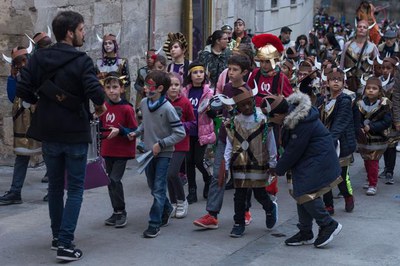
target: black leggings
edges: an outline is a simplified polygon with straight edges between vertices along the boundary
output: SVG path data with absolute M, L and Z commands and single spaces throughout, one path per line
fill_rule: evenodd
M 391 173 L 393 175 L 394 170 L 396 162 L 396 149 L 397 143 L 392 147 L 388 147 L 385 152 L 384 155 L 385 170 L 387 173 Z
M 189 190 L 197 190 L 196 177 L 196 166 L 203 176 L 203 181 L 204 179 L 205 184 L 209 184 L 210 180 L 210 176 L 203 163 L 205 151 L 206 151 L 207 145 L 200 146 L 198 139 L 198 137 L 194 136 L 190 136 L 190 149 L 186 156 L 188 182 Z
M 187 152 L 182 151 L 178 151 L 173 153 L 168 170 L 167 176 L 168 186 L 168 190 L 171 203 L 177 203 L 177 200 L 185 201 L 185 195 L 183 187 L 182 182 L 179 176 L 179 172 L 181 168 L 182 163 L 184 160 L 186 153 Z
M 345 166 L 340 169 L 342 169 L 341 176 L 343 180 L 343 181 L 338 184 L 338 188 L 341 194 L 346 198 L 350 196 L 352 196 L 352 189 L 348 173 L 349 169 L 349 166 Z M 325 206 L 334 206 L 333 201 L 333 194 L 331 189 L 330 191 L 323 195 L 323 200 L 325 204 Z

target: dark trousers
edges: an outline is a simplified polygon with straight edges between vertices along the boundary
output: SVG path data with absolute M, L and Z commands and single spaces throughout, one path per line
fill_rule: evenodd
M 321 227 L 323 227 L 331 223 L 333 220 L 329 214 L 325 209 L 323 202 L 321 198 L 318 198 L 311 201 L 301 204 L 297 204 L 297 209 L 299 220 L 297 227 L 302 231 L 311 231 L 312 227 L 313 219 L 315 219 L 317 224 Z
M 113 158 L 107 157 L 105 159 L 106 167 L 106 171 L 110 179 L 110 183 L 108 186 L 108 190 L 112 206 L 115 212 L 124 211 L 125 207 L 124 194 L 123 185 L 121 181 L 124 174 L 126 168 L 127 160 L 125 159 Z
M 349 166 L 345 166 L 340 169 L 342 169 L 341 176 L 343 180 L 343 181 L 338 184 L 338 188 L 341 194 L 346 198 L 352 196 L 352 190 L 351 183 L 350 181 L 348 171 L 349 173 Z M 325 204 L 325 206 L 334 206 L 332 189 L 330 191 L 323 195 L 323 200 Z
M 181 167 L 182 163 L 183 164 L 186 152 L 180 151 L 176 151 L 178 152 L 174 152 L 170 162 L 170 164 L 168 168 L 167 178 L 168 184 L 168 190 L 171 204 L 172 203 L 177 203 L 177 200 L 181 200 L 184 201 L 185 199 L 185 195 L 181 179 L 180 180 L 179 174 Z
M 386 152 L 385 150 L 384 156 L 385 170 L 387 173 L 391 173 L 393 175 L 394 170 L 396 162 L 396 145 L 392 146 L 394 147 L 387 147 Z
M 196 167 L 201 173 L 203 177 L 205 184 L 209 184 L 211 178 L 208 172 L 205 168 L 203 163 L 205 151 L 206 151 L 207 145 L 201 146 L 198 140 L 198 137 L 190 136 L 190 149 L 187 153 L 186 159 L 187 167 L 187 173 L 189 190 L 197 190 L 196 177 Z
M 262 205 L 263 209 L 267 212 L 271 210 L 272 208 L 272 202 L 268 194 L 265 189 L 265 187 L 262 187 L 258 188 L 237 188 L 235 189 L 234 200 L 234 209 L 235 213 L 234 218 L 235 224 L 245 225 L 245 213 L 247 205 L 247 200 L 248 190 L 253 190 L 255 199 Z

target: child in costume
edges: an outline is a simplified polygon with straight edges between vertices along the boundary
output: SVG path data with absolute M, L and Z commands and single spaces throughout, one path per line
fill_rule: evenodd
M 336 148 L 339 144 L 339 154 L 338 154 L 342 172 L 341 175 L 343 181 L 338 184 L 338 187 L 345 200 L 345 210 L 350 213 L 354 208 L 354 200 L 352 188 L 349 176 L 349 168 L 352 158 L 352 154 L 356 148 L 356 141 L 352 108 L 352 98 L 344 92 L 345 73 L 341 69 L 335 68 L 326 68 L 327 77 L 329 89 L 329 94 L 320 98 L 321 103 L 319 106 L 321 120 L 330 132 Z M 326 208 L 330 214 L 334 214 L 333 195 L 330 189 L 323 197 Z
M 396 72 L 398 72 L 397 68 L 399 64 L 398 57 L 387 57 L 383 59 L 382 70 L 382 76 L 380 77 L 381 81 L 387 83 L 385 86 L 382 86 L 384 96 L 390 100 L 393 104 L 392 109 L 392 124 L 388 138 L 388 146 L 384 154 L 384 160 L 385 166 L 384 170 L 380 175 L 380 177 L 385 178 L 385 184 L 391 185 L 394 184 L 394 180 L 393 175 L 396 162 L 396 148 L 398 141 L 400 137 L 398 131 L 396 128 L 396 124 L 399 124 L 399 119 L 398 114 L 395 113 L 394 109 L 398 110 L 397 109 L 400 103 L 394 96 L 396 88 L 400 85 L 395 83 L 399 81 L 395 79 Z
M 125 207 L 124 192 L 123 185 L 121 181 L 126 168 L 127 160 L 135 158 L 135 151 L 136 139 L 128 139 L 128 134 L 137 128 L 137 123 L 133 106 L 126 100 L 121 97 L 124 90 L 124 76 L 120 77 L 117 72 L 109 72 L 103 82 L 105 92 L 107 96 L 107 100 L 105 103 L 107 110 L 100 118 L 102 128 L 107 129 L 103 134 L 101 149 L 101 156 L 105 159 L 106 171 L 110 179 L 110 183 L 108 186 L 108 190 L 113 210 L 112 214 L 105 222 L 106 225 L 114 226 L 117 228 L 123 228 L 127 223 L 127 215 Z
M 363 98 L 357 102 L 360 114 L 360 125 L 358 137 L 358 149 L 364 161 L 364 164 L 367 172 L 368 182 L 364 187 L 367 189 L 366 194 L 370 196 L 376 195 L 377 191 L 379 160 L 387 147 L 387 142 L 388 130 L 390 127 L 392 122 L 391 117 L 391 103 L 389 99 L 383 96 L 382 81 L 378 78 L 374 77 L 370 77 L 366 83 Z
M 325 209 L 321 196 L 341 181 L 340 172 L 341 172 L 339 162 L 331 135 L 319 119 L 319 114 L 317 109 L 311 105 L 310 98 L 305 94 L 298 92 L 288 97 L 287 101 L 281 96 L 268 96 L 264 99 L 270 122 L 283 126 L 282 138 L 281 140 L 284 150 L 279 159 L 275 169 L 277 176 L 281 176 L 291 169 L 293 186 L 292 195 L 297 203 L 297 210 L 299 221 L 297 225 L 300 231 L 290 238 L 285 240 L 285 244 L 291 246 L 296 246 L 306 244 L 314 244 L 315 247 L 322 247 L 328 244 L 342 229 L 342 225 L 333 219 Z M 320 228 L 318 236 L 314 241 L 314 237 L 312 229 L 314 218 Z
M 168 60 L 174 61 L 167 66 L 167 72 L 172 72 L 180 74 L 182 81 L 187 76 L 188 72 L 188 68 L 191 61 L 186 58 L 188 45 L 185 36 L 179 32 L 175 33 L 169 32 L 167 41 L 164 43 L 163 50 L 166 55 Z
M 232 99 L 221 99 L 226 104 L 235 104 L 239 114 L 230 119 L 230 123 L 226 123 L 227 137 L 227 142 L 224 155 L 225 161 L 225 169 L 229 169 L 231 165 L 235 188 L 234 203 L 235 214 L 234 219 L 235 223 L 230 234 L 231 237 L 241 237 L 245 230 L 245 216 L 247 199 L 247 193 L 249 188 L 253 190 L 255 198 L 262 206 L 266 214 L 266 225 L 269 230 L 277 223 L 277 204 L 271 200 L 265 188 L 268 181 L 269 171 L 273 174 L 276 163 L 276 148 L 273 130 L 268 128 L 268 123 L 265 116 L 261 112 L 256 109 L 254 97 L 257 93 L 257 89 L 250 90 L 246 85 L 233 90 L 234 94 Z

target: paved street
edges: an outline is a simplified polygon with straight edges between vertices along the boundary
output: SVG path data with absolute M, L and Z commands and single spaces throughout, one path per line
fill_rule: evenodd
M 233 190 L 227 191 L 222 212 L 219 217 L 220 225 L 218 230 L 201 231 L 191 224 L 193 220 L 205 214 L 205 200 L 201 199 L 198 203 L 189 206 L 189 215 L 183 219 L 172 219 L 169 226 L 162 229 L 160 235 L 154 239 L 145 239 L 141 236 L 147 225 L 147 215 L 152 201 L 144 176 L 136 173 L 135 161 L 131 162 L 124 178 L 128 217 L 128 224 L 123 230 L 105 226 L 103 222 L 112 212 L 106 188 L 102 188 L 86 191 L 76 234 L 76 245 L 84 251 L 84 257 L 73 265 L 307 265 L 398 265 L 400 260 L 400 250 L 396 241 L 400 238 L 400 174 L 395 174 L 395 185 L 389 186 L 380 181 L 376 197 L 367 197 L 362 188 L 366 176 L 361 158 L 356 153 L 356 160 L 350 171 L 355 195 L 356 205 L 353 213 L 345 213 L 343 199 L 335 199 L 335 218 L 344 226 L 341 234 L 325 248 L 317 249 L 312 246 L 288 247 L 283 244 L 285 238 L 297 232 L 296 224 L 297 220 L 295 201 L 288 196 L 285 180 L 280 180 L 278 199 L 279 207 L 279 222 L 273 230 L 268 231 L 265 226 L 265 215 L 260 205 L 253 198 L 253 221 L 246 229 L 245 235 L 237 240 L 228 236 L 233 223 Z M 46 184 L 41 184 L 40 180 L 44 174 L 44 168 L 28 169 L 28 175 L 22 193 L 24 204 L 9 206 L 0 206 L 0 265 L 56 265 L 55 252 L 50 250 L 51 241 L 50 224 L 47 205 L 42 199 L 46 192 Z M 0 191 L 5 191 L 9 189 L 12 173 L 12 167 L 0 167 Z M 314 226 L 314 233 L 318 234 L 318 229 Z

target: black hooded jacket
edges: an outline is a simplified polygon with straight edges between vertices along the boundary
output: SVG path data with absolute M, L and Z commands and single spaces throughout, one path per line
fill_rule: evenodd
M 62 43 L 58 43 L 49 48 L 37 50 L 30 60 L 27 66 L 21 70 L 21 78 L 17 85 L 16 94 L 25 101 L 32 104 L 37 104 L 35 112 L 32 119 L 31 125 L 26 134 L 30 137 L 42 141 L 69 143 L 86 143 L 91 141 L 89 118 L 89 99 L 96 105 L 102 105 L 104 101 L 104 93 L 102 87 L 97 78 L 92 60 L 86 53 L 78 51 L 72 46 Z M 79 103 L 80 108 L 72 110 L 53 100 L 45 94 L 38 88 L 49 78 L 57 86 L 68 94 L 75 96 Z

